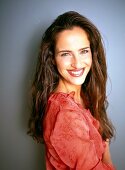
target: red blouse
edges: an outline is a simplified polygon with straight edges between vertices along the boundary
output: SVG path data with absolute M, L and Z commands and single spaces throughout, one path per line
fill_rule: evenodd
M 115 170 L 111 165 L 106 164 L 101 161 L 105 148 L 105 143 L 102 139 L 98 131 L 99 126 L 99 122 L 92 116 L 89 110 L 81 108 L 83 107 L 74 101 L 74 91 L 69 94 L 60 92 L 58 93 L 53 93 L 50 97 L 48 101 L 47 110 L 46 115 L 44 121 L 44 136 L 46 151 L 46 169 L 49 170 L 106 170 Z

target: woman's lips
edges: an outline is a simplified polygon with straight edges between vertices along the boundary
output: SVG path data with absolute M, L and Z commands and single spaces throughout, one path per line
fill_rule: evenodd
M 71 76 L 75 77 L 79 77 L 83 75 L 84 71 L 84 69 L 78 69 L 76 70 L 68 70 L 68 72 Z

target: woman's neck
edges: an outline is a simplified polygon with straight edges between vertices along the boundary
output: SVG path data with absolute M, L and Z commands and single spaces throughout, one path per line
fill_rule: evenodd
M 72 85 L 62 81 L 63 80 L 60 80 L 58 85 L 56 89 L 55 88 L 55 92 L 61 92 L 65 93 L 76 92 L 74 94 L 74 98 L 75 102 L 79 103 L 80 104 L 85 108 L 85 105 L 83 100 L 83 96 L 81 88 L 81 85 L 76 86 L 78 85 Z

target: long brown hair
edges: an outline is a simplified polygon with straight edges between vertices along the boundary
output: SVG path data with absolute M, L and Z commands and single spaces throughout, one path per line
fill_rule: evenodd
M 100 127 L 99 131 L 103 139 L 106 140 L 107 138 L 110 139 L 114 136 L 114 130 L 113 126 L 109 120 L 106 113 L 106 109 L 108 105 L 106 93 L 107 70 L 106 65 L 105 54 L 101 36 L 98 30 L 92 22 L 85 17 L 78 13 L 73 11 L 69 11 L 57 17 L 57 18 L 50 26 L 45 32 L 42 38 L 42 40 L 39 55 L 33 82 L 32 87 L 32 109 L 31 116 L 29 122 L 29 129 L 28 133 L 35 139 L 39 142 L 42 138 L 43 132 L 42 123 L 44 116 L 48 98 L 51 92 L 57 87 L 59 79 L 59 74 L 56 67 L 53 63 L 55 48 L 56 38 L 57 34 L 65 30 L 71 29 L 75 26 L 79 27 L 86 31 L 90 42 L 90 46 L 92 54 L 92 66 L 90 71 L 82 87 L 86 97 L 89 102 L 89 108 L 92 114 L 100 123 Z

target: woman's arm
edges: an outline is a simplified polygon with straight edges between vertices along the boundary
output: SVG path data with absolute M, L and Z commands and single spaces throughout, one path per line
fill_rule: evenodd
M 107 164 L 111 164 L 112 166 L 111 154 L 110 153 L 109 144 L 109 140 L 107 139 L 105 143 L 106 144 L 105 151 L 103 155 L 102 161 Z

